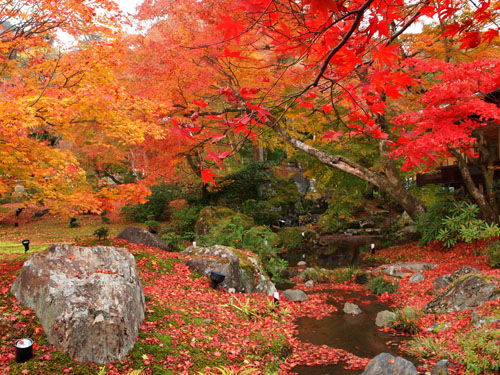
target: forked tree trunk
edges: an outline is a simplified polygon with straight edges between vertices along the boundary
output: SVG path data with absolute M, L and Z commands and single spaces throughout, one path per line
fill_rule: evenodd
M 381 155 L 381 159 L 384 169 L 382 173 L 376 173 L 341 155 L 332 155 L 306 144 L 285 132 L 279 125 L 274 125 L 273 129 L 281 138 L 297 150 L 303 151 L 317 159 L 321 163 L 341 171 L 358 177 L 363 180 L 372 184 L 389 195 L 399 204 L 403 207 L 412 219 L 416 219 L 420 215 L 426 213 L 425 205 L 405 188 L 393 160 L 388 157 L 386 147 L 385 141 L 381 141 L 379 149 Z
M 499 221 L 498 209 L 497 208 L 496 200 L 493 196 L 493 205 L 488 196 L 488 191 L 493 189 L 493 175 L 490 176 L 488 172 L 484 175 L 486 183 L 486 191 L 482 191 L 473 180 L 472 176 L 464 156 L 454 149 L 450 149 L 451 154 L 457 159 L 457 164 L 466 188 L 469 193 L 477 204 L 480 210 L 481 215 L 484 220 L 490 223 L 498 223 Z M 490 196 L 494 192 L 490 191 Z

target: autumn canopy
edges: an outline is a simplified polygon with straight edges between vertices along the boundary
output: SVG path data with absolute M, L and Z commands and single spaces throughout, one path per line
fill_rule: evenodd
M 478 146 L 481 130 L 500 120 L 499 103 L 487 96 L 500 89 L 499 30 L 500 3 L 496 0 L 364 1 L 307 0 L 288 2 L 269 0 L 157 0 L 145 0 L 138 8 L 134 21 L 126 18 L 112 1 L 96 0 L 88 2 L 25 0 L 5 3 L 0 9 L 1 25 L 0 197 L 7 199 L 21 186 L 28 199 L 65 211 L 100 211 L 114 201 L 142 201 L 153 183 L 183 178 L 215 185 L 224 171 L 224 160 L 233 157 L 246 141 L 255 146 L 305 152 L 322 165 L 358 177 L 394 198 L 413 218 L 425 211 L 424 204 L 404 187 L 406 177 L 419 170 L 430 170 L 447 158 L 482 160 L 487 175 L 488 157 Z M 485 216 L 494 222 L 499 213 L 495 198 L 472 183 L 466 186 Z M 71 47 L 58 45 L 61 32 L 72 35 L 76 43 Z M 128 34 L 128 23 L 142 25 L 141 33 Z

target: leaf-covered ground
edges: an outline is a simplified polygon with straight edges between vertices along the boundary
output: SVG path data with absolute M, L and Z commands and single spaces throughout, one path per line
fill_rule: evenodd
M 0 374 L 138 374 L 212 374 L 229 373 L 274 374 L 291 374 L 295 365 L 317 365 L 338 364 L 351 369 L 362 369 L 370 359 L 358 357 L 343 350 L 300 342 L 296 337 L 294 319 L 302 316 L 323 317 L 334 311 L 335 307 L 326 303 L 327 293 L 314 293 L 308 301 L 301 303 L 281 301 L 279 307 L 275 306 L 270 297 L 258 294 L 229 294 L 224 291 L 211 289 L 206 278 L 194 273 L 185 266 L 182 255 L 115 241 L 114 243 L 128 248 L 135 256 L 146 296 L 147 314 L 135 347 L 122 362 L 104 366 L 77 363 L 48 344 L 46 337 L 33 311 L 20 305 L 8 291 L 26 257 L 23 253 L 2 252 L 0 263 Z M 416 340 L 409 341 L 407 347 L 426 362 L 420 369 L 422 373 L 440 358 L 452 359 L 451 374 L 462 374 L 467 370 L 472 374 L 495 373 L 481 370 L 481 362 L 486 361 L 493 364 L 500 359 L 494 356 L 496 348 L 486 348 L 482 341 L 475 345 L 472 336 L 490 343 L 492 335 L 498 343 L 500 328 L 497 321 L 480 328 L 474 328 L 470 311 L 443 315 L 422 315 L 418 321 L 421 331 Z M 376 253 L 379 260 L 395 262 L 413 260 L 427 261 L 440 264 L 438 268 L 423 273 L 428 279 L 418 284 L 411 284 L 402 279 L 397 294 L 381 297 L 392 301 L 395 307 L 408 305 L 420 309 L 431 299 L 432 281 L 435 277 L 452 271 L 464 265 L 471 265 L 500 278 L 499 270 L 491 270 L 478 251 L 485 243 L 472 245 L 459 245 L 451 252 L 418 247 L 414 244 L 387 249 Z M 15 363 L 12 339 L 31 336 L 35 342 L 35 358 L 23 364 Z M 299 283 L 298 288 L 318 290 L 336 288 L 360 290 L 366 287 L 350 282 L 339 284 L 319 284 L 312 288 L 306 288 Z M 491 302 L 475 310 L 482 317 L 500 317 L 500 302 Z M 431 332 L 426 329 L 436 323 L 444 328 Z M 475 364 L 466 368 L 466 359 Z

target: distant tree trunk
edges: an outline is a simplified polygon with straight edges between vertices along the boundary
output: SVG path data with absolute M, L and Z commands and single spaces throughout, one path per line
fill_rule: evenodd
M 263 147 L 255 146 L 253 147 L 254 153 L 254 162 L 260 162 L 265 160 L 264 149 Z
M 274 125 L 273 129 L 281 138 L 297 150 L 300 150 L 314 157 L 320 162 L 326 165 L 341 171 L 358 177 L 363 180 L 372 184 L 395 199 L 406 211 L 412 219 L 416 219 L 420 215 L 426 213 L 425 205 L 405 188 L 402 180 L 393 161 L 387 154 L 387 146 L 385 141 L 381 141 L 379 150 L 383 167 L 383 172 L 377 173 L 356 163 L 341 155 L 332 155 L 307 144 L 290 135 L 282 128 L 278 125 Z
M 450 149 L 451 154 L 457 159 L 457 164 L 466 188 L 469 193 L 477 204 L 480 210 L 483 219 L 490 223 L 497 223 L 499 222 L 497 205 L 493 190 L 493 175 L 489 173 L 485 170 L 483 170 L 483 175 L 486 172 L 485 179 L 486 191 L 481 191 L 480 187 L 474 182 L 465 158 L 460 152 L 455 149 Z M 494 173 L 492 169 L 490 173 Z M 489 194 L 491 197 L 487 198 Z

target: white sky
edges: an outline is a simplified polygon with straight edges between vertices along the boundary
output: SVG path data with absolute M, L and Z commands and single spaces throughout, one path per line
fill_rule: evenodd
M 119 6 L 122 11 L 130 13 L 134 13 L 135 11 L 135 7 L 143 1 L 141 0 L 115 0 L 116 2 Z
M 124 13 L 134 14 L 136 6 L 138 6 L 144 0 L 115 0 L 115 1 Z M 60 46 L 63 50 L 68 49 L 77 44 L 74 38 L 68 34 L 62 32 L 58 32 L 57 35 L 61 42 Z M 135 31 L 132 28 L 131 32 Z

